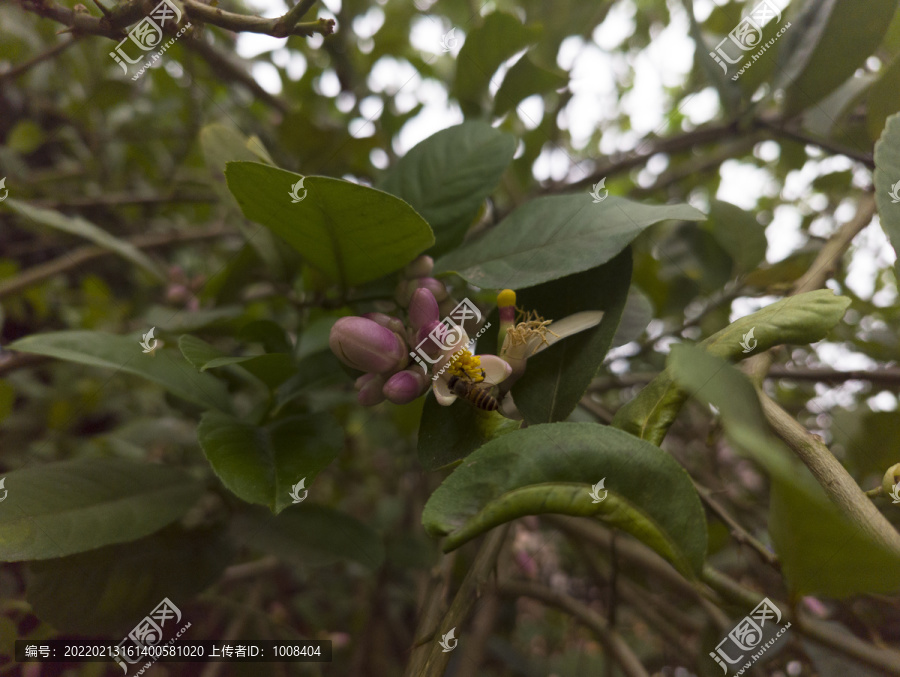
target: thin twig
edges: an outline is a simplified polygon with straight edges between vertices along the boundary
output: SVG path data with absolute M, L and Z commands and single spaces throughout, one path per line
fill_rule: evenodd
M 28 269 L 19 274 L 0 283 L 0 300 L 45 280 L 78 268 L 96 259 L 116 254 L 114 251 L 96 246 L 83 246 L 58 258 Z M 178 243 L 215 238 L 236 233 L 220 225 L 206 230 L 194 231 L 181 231 L 173 233 L 147 234 L 125 240 L 139 249 L 152 249 Z
M 42 62 L 52 58 L 64 51 L 76 43 L 79 39 L 77 36 L 60 42 L 51 48 L 41 53 L 29 60 L 0 73 L 0 81 L 16 78 Z
M 622 637 L 612 629 L 606 620 L 587 606 L 567 595 L 540 584 L 523 581 L 510 581 L 498 584 L 498 592 L 504 596 L 517 597 L 529 597 L 558 608 L 573 616 L 586 626 L 593 630 L 604 645 L 614 661 L 620 665 L 624 673 L 629 677 L 649 677 L 649 673 L 645 670 L 640 661 Z
M 764 546 L 765 545 L 753 536 L 736 521 L 714 497 L 711 490 L 695 481 L 694 485 L 703 500 L 710 508 L 729 528 L 735 540 L 742 544 L 750 546 L 768 565 L 780 571 L 780 566 L 777 556 Z

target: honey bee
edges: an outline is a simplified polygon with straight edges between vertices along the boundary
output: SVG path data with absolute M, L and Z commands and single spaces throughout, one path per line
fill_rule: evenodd
M 468 401 L 474 406 L 480 409 L 488 411 L 494 411 L 498 409 L 500 404 L 498 399 L 491 395 L 490 391 L 493 387 L 493 384 L 485 383 L 475 383 L 459 376 L 451 376 L 448 382 L 449 389 L 457 396 Z

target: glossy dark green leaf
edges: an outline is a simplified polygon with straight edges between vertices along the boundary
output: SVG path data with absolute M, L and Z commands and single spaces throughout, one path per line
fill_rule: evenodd
M 534 310 L 547 319 L 560 319 L 578 312 L 599 310 L 605 313 L 599 325 L 563 339 L 529 359 L 524 374 L 511 389 L 516 406 L 529 424 L 546 423 L 565 420 L 577 405 L 597 371 L 613 339 L 624 309 L 632 274 L 631 251 L 629 247 L 606 265 L 530 288 L 518 295 L 517 305 L 528 310 Z
M 702 220 L 705 216 L 693 207 L 683 204 L 658 206 L 646 205 L 611 195 L 596 204 L 588 193 L 537 198 L 521 206 L 483 237 L 469 243 L 440 259 L 436 266 L 436 272 L 454 271 L 475 286 L 498 289 L 509 288 L 518 290 L 594 268 L 607 262 L 621 252 L 648 226 L 667 219 Z
M 231 402 L 225 386 L 220 381 L 208 374 L 199 374 L 178 356 L 177 352 L 160 348 L 150 353 L 144 353 L 140 345 L 141 335 L 129 337 L 109 334 L 100 332 L 75 330 L 30 335 L 15 342 L 8 347 L 23 352 L 38 354 L 87 365 L 113 369 L 145 378 L 162 386 L 174 395 L 205 407 L 227 411 L 231 410 Z
M 794 459 L 790 451 L 770 433 L 755 390 L 745 375 L 720 358 L 694 346 L 675 346 L 669 358 L 669 369 L 677 383 L 694 397 L 719 408 L 728 438 L 737 448 L 763 465 L 769 473 L 772 481 L 769 529 L 785 577 L 796 595 L 819 594 L 842 597 L 860 593 L 900 591 L 900 556 L 890 552 L 844 518 L 830 501 L 807 468 Z
M 232 552 L 218 530 L 192 530 L 170 527 L 140 540 L 113 545 L 66 557 L 30 563 L 26 596 L 36 615 L 62 632 L 88 636 L 99 635 L 124 636 L 166 597 L 178 607 L 215 581 L 230 561 Z M 168 634 L 170 630 L 168 621 L 163 628 Z
M 850 298 L 835 295 L 832 291 L 824 289 L 788 297 L 736 321 L 699 344 L 703 349 L 720 358 L 735 360 L 762 352 L 775 345 L 788 344 L 805 344 L 820 340 L 840 321 L 850 303 Z M 616 413 L 612 424 L 642 439 L 659 445 L 687 397 L 686 393 L 675 384 L 669 371 L 665 370 L 643 389 L 639 394 Z
M 294 503 L 290 493 L 293 486 L 305 479 L 305 488 L 309 490 L 316 475 L 331 463 L 340 450 L 342 443 L 341 429 L 330 415 L 293 416 L 262 426 L 257 426 L 217 412 L 208 412 L 203 416 L 198 429 L 200 444 L 213 469 L 226 487 L 240 498 L 248 502 L 267 506 L 275 515 Z
M 494 190 L 514 154 L 516 146 L 515 137 L 492 127 L 483 121 L 470 121 L 440 131 L 413 147 L 389 172 L 380 186 L 384 190 L 405 200 L 416 209 L 434 230 L 435 244 L 429 252 L 438 255 L 458 245 L 486 197 Z
M 530 96 L 537 94 L 542 94 L 565 87 L 568 82 L 566 73 L 545 68 L 534 63 L 530 55 L 526 54 L 513 65 L 506 74 L 495 98 L 493 115 L 499 117 L 516 107 L 521 101 Z
M 419 462 L 426 470 L 433 471 L 450 465 L 464 458 L 490 440 L 519 428 L 520 423 L 503 417 L 499 413 L 481 410 L 460 399 L 449 406 L 441 406 L 430 393 L 425 400 L 419 430 L 417 448 Z
M 498 12 L 493 12 L 484 18 L 483 24 L 467 34 L 466 40 L 457 57 L 457 68 L 453 91 L 467 117 L 475 116 L 482 109 L 492 77 L 499 66 L 514 54 L 537 40 L 541 32 L 539 28 L 531 26 L 524 26 L 519 19 L 509 14 Z
M 329 278 L 346 287 L 356 286 L 397 270 L 434 243 L 434 237 L 427 223 L 407 203 L 387 193 L 347 181 L 319 176 L 307 177 L 270 166 L 251 162 L 229 162 L 225 170 L 228 186 L 246 217 L 269 228 L 302 255 L 305 261 Z M 292 202 L 291 189 L 301 178 L 305 182 L 297 194 L 306 196 L 297 202 Z
M 276 516 L 263 510 L 243 510 L 232 522 L 232 535 L 241 543 L 257 550 L 283 558 L 297 560 L 308 566 L 324 566 L 341 560 L 360 563 L 375 572 L 384 560 L 384 547 L 381 537 L 367 525 L 350 516 L 326 506 L 302 503 Z
M 182 517 L 201 495 L 202 485 L 182 470 L 160 465 L 136 463 L 115 459 L 82 459 L 29 467 L 7 473 L 5 483 L 7 494 L 0 510 L 0 561 L 35 560 L 62 557 L 112 544 L 135 540 L 147 535 Z
M 707 541 L 705 517 L 696 490 L 684 469 L 667 452 L 613 428 L 590 423 L 557 423 L 532 426 L 495 439 L 468 456 L 431 496 L 423 514 L 423 524 L 432 536 L 448 535 L 443 550 L 452 550 L 493 527 L 520 516 L 550 512 L 603 519 L 637 537 L 665 557 L 687 576 L 700 571 L 704 562 Z M 606 498 L 594 503 L 591 488 L 605 478 Z
M 900 251 L 900 113 L 890 116 L 883 133 L 875 148 L 875 176 L 876 202 L 881 224 L 896 254 Z M 894 263 L 895 278 L 900 282 L 900 253 Z
M 783 39 L 787 41 L 783 56 L 780 60 L 783 67 L 774 86 L 785 89 L 784 113 L 788 115 L 810 108 L 849 78 L 873 52 L 884 36 L 897 8 L 896 0 L 872 0 L 866 3 L 864 11 L 855 3 L 838 0 L 808 0 Z

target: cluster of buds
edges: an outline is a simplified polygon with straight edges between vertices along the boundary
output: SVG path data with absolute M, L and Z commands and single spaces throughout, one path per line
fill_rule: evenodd
M 336 356 L 347 365 L 364 373 L 355 383 L 360 405 L 372 406 L 387 400 L 396 404 L 406 404 L 425 394 L 431 386 L 439 404 L 448 406 L 461 396 L 483 409 L 496 410 L 511 418 L 520 418 L 508 390 L 524 372 L 527 359 L 560 339 L 596 325 L 603 315 L 598 311 L 578 313 L 555 323 L 532 313 L 520 312 L 520 321 L 516 322 L 515 292 L 505 289 L 498 295 L 499 327 L 498 355 L 475 355 L 465 325 L 481 318 L 480 312 L 468 299 L 457 305 L 440 281 L 429 276 L 434 262 L 424 255 L 408 265 L 396 292 L 397 303 L 407 308 L 407 324 L 396 317 L 377 312 L 339 319 L 332 328 L 329 343 Z
M 396 404 L 406 404 L 423 395 L 428 389 L 431 379 L 418 365 L 410 366 L 410 345 L 416 343 L 420 330 L 437 324 L 440 316 L 440 303 L 450 299 L 447 289 L 438 279 L 429 276 L 433 267 L 433 260 L 428 256 L 421 256 L 407 266 L 395 293 L 398 304 L 407 308 L 408 326 L 399 318 L 377 312 L 341 318 L 335 324 L 330 332 L 329 344 L 335 355 L 351 368 L 365 372 L 355 383 L 359 403 L 365 406 L 373 406 L 387 400 Z

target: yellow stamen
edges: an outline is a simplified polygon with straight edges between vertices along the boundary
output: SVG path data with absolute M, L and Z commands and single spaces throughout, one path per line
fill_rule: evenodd
M 484 380 L 484 371 L 481 366 L 479 357 L 471 354 L 468 350 L 464 350 L 461 354 L 452 361 L 447 370 L 448 374 L 460 377 L 465 377 L 470 381 L 476 383 Z

